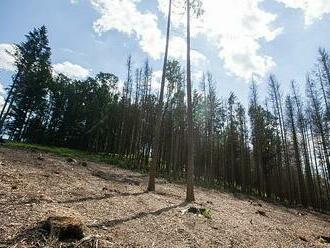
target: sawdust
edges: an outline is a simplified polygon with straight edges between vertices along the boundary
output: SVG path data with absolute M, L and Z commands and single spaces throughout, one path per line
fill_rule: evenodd
M 54 155 L 4 148 L 0 148 L 0 247 L 44 247 L 48 236 L 36 231 L 39 224 L 52 216 L 67 216 L 81 221 L 89 229 L 86 238 L 73 244 L 61 244 L 61 247 L 77 247 L 84 242 L 90 245 L 86 247 L 155 247 L 330 247 L 330 216 L 303 210 L 295 210 L 245 197 L 239 197 L 213 190 L 197 188 L 195 207 L 209 209 L 210 218 L 187 212 L 188 207 L 184 202 L 185 186 L 168 183 L 158 184 L 156 193 L 146 193 L 147 176 L 100 163 L 69 162 L 65 159 Z M 52 247 L 60 247 L 59 243 L 54 243 Z

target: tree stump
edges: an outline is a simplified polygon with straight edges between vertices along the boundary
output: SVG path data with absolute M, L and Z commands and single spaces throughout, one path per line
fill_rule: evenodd
M 63 242 L 80 240 L 84 238 L 86 229 L 85 227 L 80 220 L 76 219 L 77 218 L 69 217 L 56 216 L 54 217 L 49 217 L 45 222 L 43 226 L 43 228 L 48 234 L 49 238 L 53 238 Z

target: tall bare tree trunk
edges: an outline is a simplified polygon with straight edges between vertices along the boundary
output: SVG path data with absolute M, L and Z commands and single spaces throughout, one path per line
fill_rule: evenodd
M 169 41 L 171 21 L 171 14 L 172 0 L 169 0 L 168 20 L 167 27 L 167 32 L 164 58 L 162 75 L 161 86 L 158 105 L 157 108 L 157 112 L 156 123 L 154 131 L 153 147 L 152 152 L 152 160 L 149 172 L 149 181 L 147 190 L 150 191 L 155 191 L 155 184 L 156 172 L 157 164 L 159 163 L 160 155 L 160 141 L 162 118 L 163 114 L 162 113 L 163 105 L 164 93 L 166 74 L 167 63 L 168 55 Z
M 194 169 L 193 146 L 193 130 L 192 107 L 192 91 L 191 72 L 190 49 L 190 0 L 187 0 L 187 69 L 187 122 L 188 126 L 187 135 L 187 146 L 188 144 L 187 151 L 188 155 L 187 162 L 187 183 L 186 202 L 192 202 L 195 200 L 194 195 Z
M 319 67 L 318 68 L 318 72 L 319 80 L 321 88 L 324 101 L 325 102 L 326 112 L 328 116 L 329 118 L 330 116 L 330 110 L 329 105 L 327 100 L 327 96 L 326 89 L 325 89 L 322 77 L 321 71 Z

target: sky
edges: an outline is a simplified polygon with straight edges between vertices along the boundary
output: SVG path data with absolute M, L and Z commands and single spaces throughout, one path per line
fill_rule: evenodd
M 330 50 L 330 0 L 202 0 L 204 13 L 202 17 L 192 19 L 192 70 L 194 87 L 198 87 L 201 76 L 208 71 L 212 73 L 216 83 L 217 92 L 220 97 L 227 97 L 231 91 L 235 93 L 243 104 L 248 104 L 249 87 L 252 77 L 257 81 L 261 98 L 267 95 L 267 78 L 271 72 L 275 74 L 282 87 L 284 93 L 288 93 L 290 81 L 294 79 L 303 87 L 306 73 L 312 70 L 317 58 L 317 51 L 320 46 Z M 168 0 L 0 0 L 0 96 L 5 97 L 5 89 L 11 82 L 11 77 L 15 71 L 13 60 L 6 51 L 12 49 L 10 45 L 24 41 L 24 36 L 35 27 L 46 25 L 52 50 L 51 59 L 54 73 L 62 73 L 74 79 L 82 79 L 96 74 L 101 71 L 115 73 L 123 82 L 126 74 L 126 62 L 128 55 L 132 55 L 134 66 L 141 66 L 148 57 L 154 72 L 153 89 L 158 90 L 164 50 Z M 184 65 L 186 53 L 185 31 L 186 19 L 184 13 L 183 0 L 172 0 L 174 4 L 169 52 L 171 58 L 179 59 Z

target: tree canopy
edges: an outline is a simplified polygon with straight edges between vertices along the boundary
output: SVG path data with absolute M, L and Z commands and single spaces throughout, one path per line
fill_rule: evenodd
M 191 87 L 191 137 L 188 132 L 187 91 L 187 73 L 179 61 L 166 59 L 164 65 L 164 92 L 163 99 L 159 99 L 159 93 L 153 91 L 151 86 L 156 82 L 148 60 L 139 67 L 132 63 L 133 58 L 129 56 L 127 64 L 127 76 L 123 88 L 119 89 L 119 78 L 111 73 L 101 73 L 83 80 L 73 80 L 61 74 L 53 75 L 51 64 L 51 49 L 48 42 L 47 29 L 43 26 L 28 33 L 24 42 L 16 45 L 15 64 L 17 68 L 0 116 L 0 125 L 3 136 L 11 140 L 75 148 L 97 153 L 112 154 L 129 160 L 128 168 L 145 171 L 149 169 L 155 147 L 154 136 L 159 134 L 155 173 L 171 180 L 181 181 L 186 176 L 189 162 L 188 151 L 191 144 L 194 148 L 193 153 L 194 179 L 197 184 L 253 195 L 288 204 L 310 206 L 316 209 L 330 210 L 329 184 L 330 180 L 330 110 L 329 106 L 330 94 L 330 60 L 327 50 L 320 49 L 315 69 L 306 75 L 306 94 L 302 95 L 297 87 L 297 83 L 292 82 L 291 92 L 284 94 L 275 75 L 271 75 L 267 81 L 269 90 L 266 102 L 258 96 L 258 85 L 251 83 L 249 106 L 243 106 L 233 92 L 226 99 L 218 97 L 216 91 L 216 81 L 208 71 L 200 82 L 194 82 L 195 87 Z

